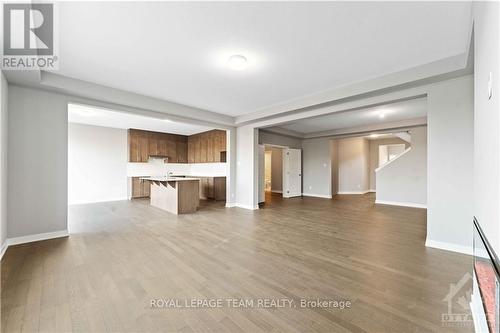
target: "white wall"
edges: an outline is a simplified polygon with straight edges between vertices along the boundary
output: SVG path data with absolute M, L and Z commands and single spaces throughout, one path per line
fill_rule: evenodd
M 425 207 L 427 203 L 427 127 L 419 127 L 411 129 L 412 144 L 410 150 L 385 164 L 376 170 L 376 182 L 377 186 L 376 197 L 376 203 L 395 204 L 406 206 Z
M 357 137 L 359 138 L 347 138 L 338 140 L 338 174 L 339 194 L 347 194 L 364 193 L 369 190 L 369 144 L 367 139 Z
M 8 127 L 8 113 L 7 109 L 8 105 L 8 84 L 2 72 L 0 72 L 0 126 L 0 204 L 0 259 L 6 246 L 7 232 L 7 183 L 8 179 L 7 168 L 7 157 L 8 135 L 7 131 Z
M 295 138 L 288 136 L 267 132 L 263 130 L 259 130 L 259 144 L 263 144 L 283 146 L 291 148 L 299 149 L 302 147 L 302 143 L 301 139 Z
M 128 152 L 127 147 L 127 130 L 71 123 L 68 126 L 68 204 L 78 204 L 119 200 L 128 200 L 127 167 Z
M 330 140 L 327 138 L 321 138 L 317 139 L 307 139 L 302 141 L 302 160 L 303 166 L 302 170 L 303 174 L 303 195 L 322 197 L 327 197 L 331 198 L 332 194 L 331 183 L 331 163 Z
M 379 166 L 379 145 L 401 144 L 405 144 L 406 149 L 411 145 L 407 142 L 398 138 L 386 138 L 388 139 L 383 139 L 369 140 L 369 149 L 370 153 L 369 162 L 369 177 L 370 181 L 369 188 L 372 192 L 376 190 L 376 178 L 375 171 Z
M 500 165 L 499 161 L 500 149 L 500 106 L 499 102 L 500 92 L 499 82 L 500 78 L 500 7 L 498 2 L 473 2 L 474 33 L 474 159 L 474 209 L 472 213 L 475 215 L 496 252 L 500 255 Z M 487 88 L 490 71 L 493 78 L 492 98 L 488 99 Z
M 428 182 L 427 245 L 449 248 L 471 253 L 472 237 L 473 200 L 473 157 L 474 143 L 473 80 L 472 76 L 468 76 L 435 84 L 429 92 L 428 97 Z M 495 156 L 489 156 L 483 163 L 494 164 Z M 493 171 L 488 168 L 483 171 L 489 173 L 488 181 L 492 181 L 491 175 Z M 487 146 L 493 144 L 492 140 L 482 143 Z M 488 189 L 479 189 L 479 195 Z
M 248 209 L 258 209 L 259 170 L 258 167 L 258 130 L 250 126 L 243 126 L 236 129 L 236 170 L 236 205 Z

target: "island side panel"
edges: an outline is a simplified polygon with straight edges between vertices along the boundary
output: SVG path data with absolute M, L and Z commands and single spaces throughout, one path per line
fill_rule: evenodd
M 177 182 L 163 182 L 153 181 L 151 187 L 151 202 L 150 200 L 151 205 L 175 214 L 178 214 L 178 207 Z
M 199 206 L 199 180 L 192 180 L 188 181 L 181 181 L 177 183 L 178 187 L 178 214 L 197 212 L 196 211 Z

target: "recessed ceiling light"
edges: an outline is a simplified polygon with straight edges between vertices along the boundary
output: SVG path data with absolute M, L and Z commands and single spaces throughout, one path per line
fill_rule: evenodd
M 246 57 L 242 55 L 233 55 L 229 57 L 227 62 L 229 67 L 230 68 L 234 70 L 242 70 L 246 68 L 248 62 Z
M 167 118 L 164 118 L 163 121 L 169 123 L 170 123 L 172 122 L 173 121 Z
M 380 112 L 379 114 L 379 118 L 383 119 L 384 117 L 385 119 L 385 113 L 384 112 Z

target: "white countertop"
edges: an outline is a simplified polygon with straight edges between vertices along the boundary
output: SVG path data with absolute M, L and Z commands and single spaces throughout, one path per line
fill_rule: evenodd
M 177 178 L 175 177 L 158 176 L 154 177 L 140 177 L 141 180 L 146 180 L 163 182 L 178 181 L 199 181 L 199 178 L 195 178 L 181 177 Z

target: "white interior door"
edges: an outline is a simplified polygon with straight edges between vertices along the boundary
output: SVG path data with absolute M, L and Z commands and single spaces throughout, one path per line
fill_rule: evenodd
M 283 150 L 283 197 L 288 198 L 302 195 L 302 174 L 301 167 L 302 163 L 301 158 L 301 149 L 290 149 L 288 148 Z
M 263 145 L 259 145 L 258 147 L 259 151 L 258 153 L 258 157 L 259 187 L 258 202 L 261 203 L 265 201 L 265 146 Z

